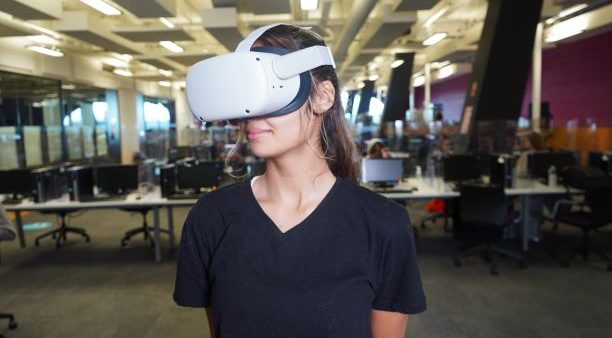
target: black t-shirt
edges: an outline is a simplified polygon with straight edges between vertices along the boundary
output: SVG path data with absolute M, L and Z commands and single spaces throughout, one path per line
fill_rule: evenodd
M 204 195 L 191 210 L 184 225 L 178 262 L 174 299 L 178 305 L 196 307 L 212 307 L 215 329 L 219 338 L 234 337 L 324 338 L 329 337 L 371 338 L 370 315 L 372 309 L 412 314 L 424 311 L 426 304 L 415 254 L 414 237 L 405 207 L 339 177 L 330 191 L 315 210 L 303 221 L 283 234 L 259 205 L 247 180 Z

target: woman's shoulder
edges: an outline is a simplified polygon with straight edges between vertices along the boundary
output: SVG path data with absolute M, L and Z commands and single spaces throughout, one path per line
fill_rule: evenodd
M 207 193 L 203 194 L 198 200 L 194 208 L 211 210 L 212 209 L 216 209 L 220 210 L 229 208 L 242 203 L 246 192 L 245 188 L 248 187 L 249 181 L 247 180 L 241 181 L 229 184 Z
M 406 209 L 400 204 L 376 192 L 345 179 L 341 179 L 344 193 L 341 199 L 352 206 L 358 206 L 364 210 L 393 217 L 406 213 Z

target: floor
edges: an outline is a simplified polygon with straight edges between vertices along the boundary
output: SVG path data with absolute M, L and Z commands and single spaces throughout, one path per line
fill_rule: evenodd
M 120 249 L 120 241 L 123 231 L 140 223 L 140 215 L 116 211 L 92 210 L 72 218 L 72 225 L 86 227 L 92 238 L 91 244 L 73 235 L 61 250 L 56 250 L 50 239 L 43 241 L 40 247 L 34 247 L 34 237 L 42 231 L 26 232 L 28 247 L 21 250 L 16 242 L 2 243 L 2 264 L 0 268 L 0 309 L 15 312 L 20 326 L 16 331 L 6 331 L 6 321 L 0 322 L 0 330 L 7 338 L 40 337 L 208 337 L 206 316 L 202 310 L 176 307 L 171 299 L 175 270 L 175 261 L 165 242 L 163 263 L 154 263 L 152 249 L 139 237 L 129 248 Z M 423 337 L 612 337 L 612 272 L 607 272 L 604 263 L 595 259 L 585 263 L 580 259 L 567 270 L 558 264 L 562 250 L 557 257 L 544 249 L 576 241 L 580 237 L 576 230 L 563 228 L 554 232 L 545 224 L 544 241 L 534 247 L 526 270 L 520 269 L 516 263 L 502 259 L 499 276 L 490 276 L 487 267 L 479 258 L 466 259 L 462 268 L 453 267 L 451 257 L 454 244 L 439 222 L 419 231 L 419 259 L 429 307 L 428 311 L 410 319 L 408 336 Z M 417 222 L 423 215 L 424 203 L 414 201 L 409 207 L 411 218 Z M 612 249 L 612 231 L 596 233 L 600 243 Z M 54 216 L 33 214 L 24 218 L 25 223 L 46 220 L 55 221 Z M 175 224 L 181 225 L 187 212 L 186 207 L 174 211 Z

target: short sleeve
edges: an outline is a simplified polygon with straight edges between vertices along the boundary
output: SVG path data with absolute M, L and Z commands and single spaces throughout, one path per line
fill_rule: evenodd
M 414 234 L 406 211 L 402 210 L 402 214 L 389 224 L 384 224 L 388 229 L 383 237 L 384 241 L 381 245 L 377 261 L 378 286 L 376 288 L 372 309 L 409 314 L 422 313 L 426 308 L 426 301 L 416 257 Z
M 210 241 L 206 239 L 204 225 L 206 215 L 196 210 L 200 207 L 196 205 L 190 212 L 185 222 L 183 229 L 178 257 L 175 287 L 173 298 L 176 303 L 181 306 L 196 307 L 210 307 L 210 292 L 209 269 L 212 251 L 209 245 Z

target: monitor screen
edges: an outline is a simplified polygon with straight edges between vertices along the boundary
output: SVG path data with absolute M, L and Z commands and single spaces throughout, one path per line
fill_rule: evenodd
M 370 159 L 364 158 L 361 163 L 362 165 L 361 169 L 362 173 L 362 182 L 367 183 L 396 183 L 397 181 L 402 179 L 404 170 L 403 167 L 403 159 L 394 159 L 390 158 L 386 159 Z
M 466 181 L 480 178 L 481 174 L 478 158 L 476 155 L 464 154 L 453 154 L 443 158 L 443 170 L 444 174 L 443 177 L 445 181 Z
M 10 170 L 0 170 L 0 194 L 12 194 L 25 196 L 29 196 L 32 194 L 35 187 L 35 180 L 30 170 L 26 169 L 12 169 Z
M 100 166 L 95 168 L 96 185 L 100 193 L 104 193 L 116 195 L 121 195 L 138 188 L 139 181 L 138 178 L 138 165 L 109 165 L 107 166 Z
M 558 175 L 568 167 L 575 165 L 577 161 L 574 153 L 570 152 L 539 152 L 528 155 L 528 170 L 533 177 L 540 178 L 548 178 L 548 171 L 551 166 L 555 166 Z
M 606 152 L 589 152 L 589 159 L 588 163 L 589 167 L 593 167 L 601 169 L 605 173 L 612 176 L 612 153 Z
M 219 186 L 222 178 L 224 166 L 222 162 L 197 162 L 195 163 L 189 163 L 179 164 L 177 167 L 177 185 L 179 189 L 192 189 L 196 191 L 199 191 L 206 188 L 211 188 Z
M 170 148 L 168 151 L 168 162 L 172 163 L 184 158 L 187 158 L 192 157 L 192 148 L 189 146 L 176 146 L 178 147 Z

